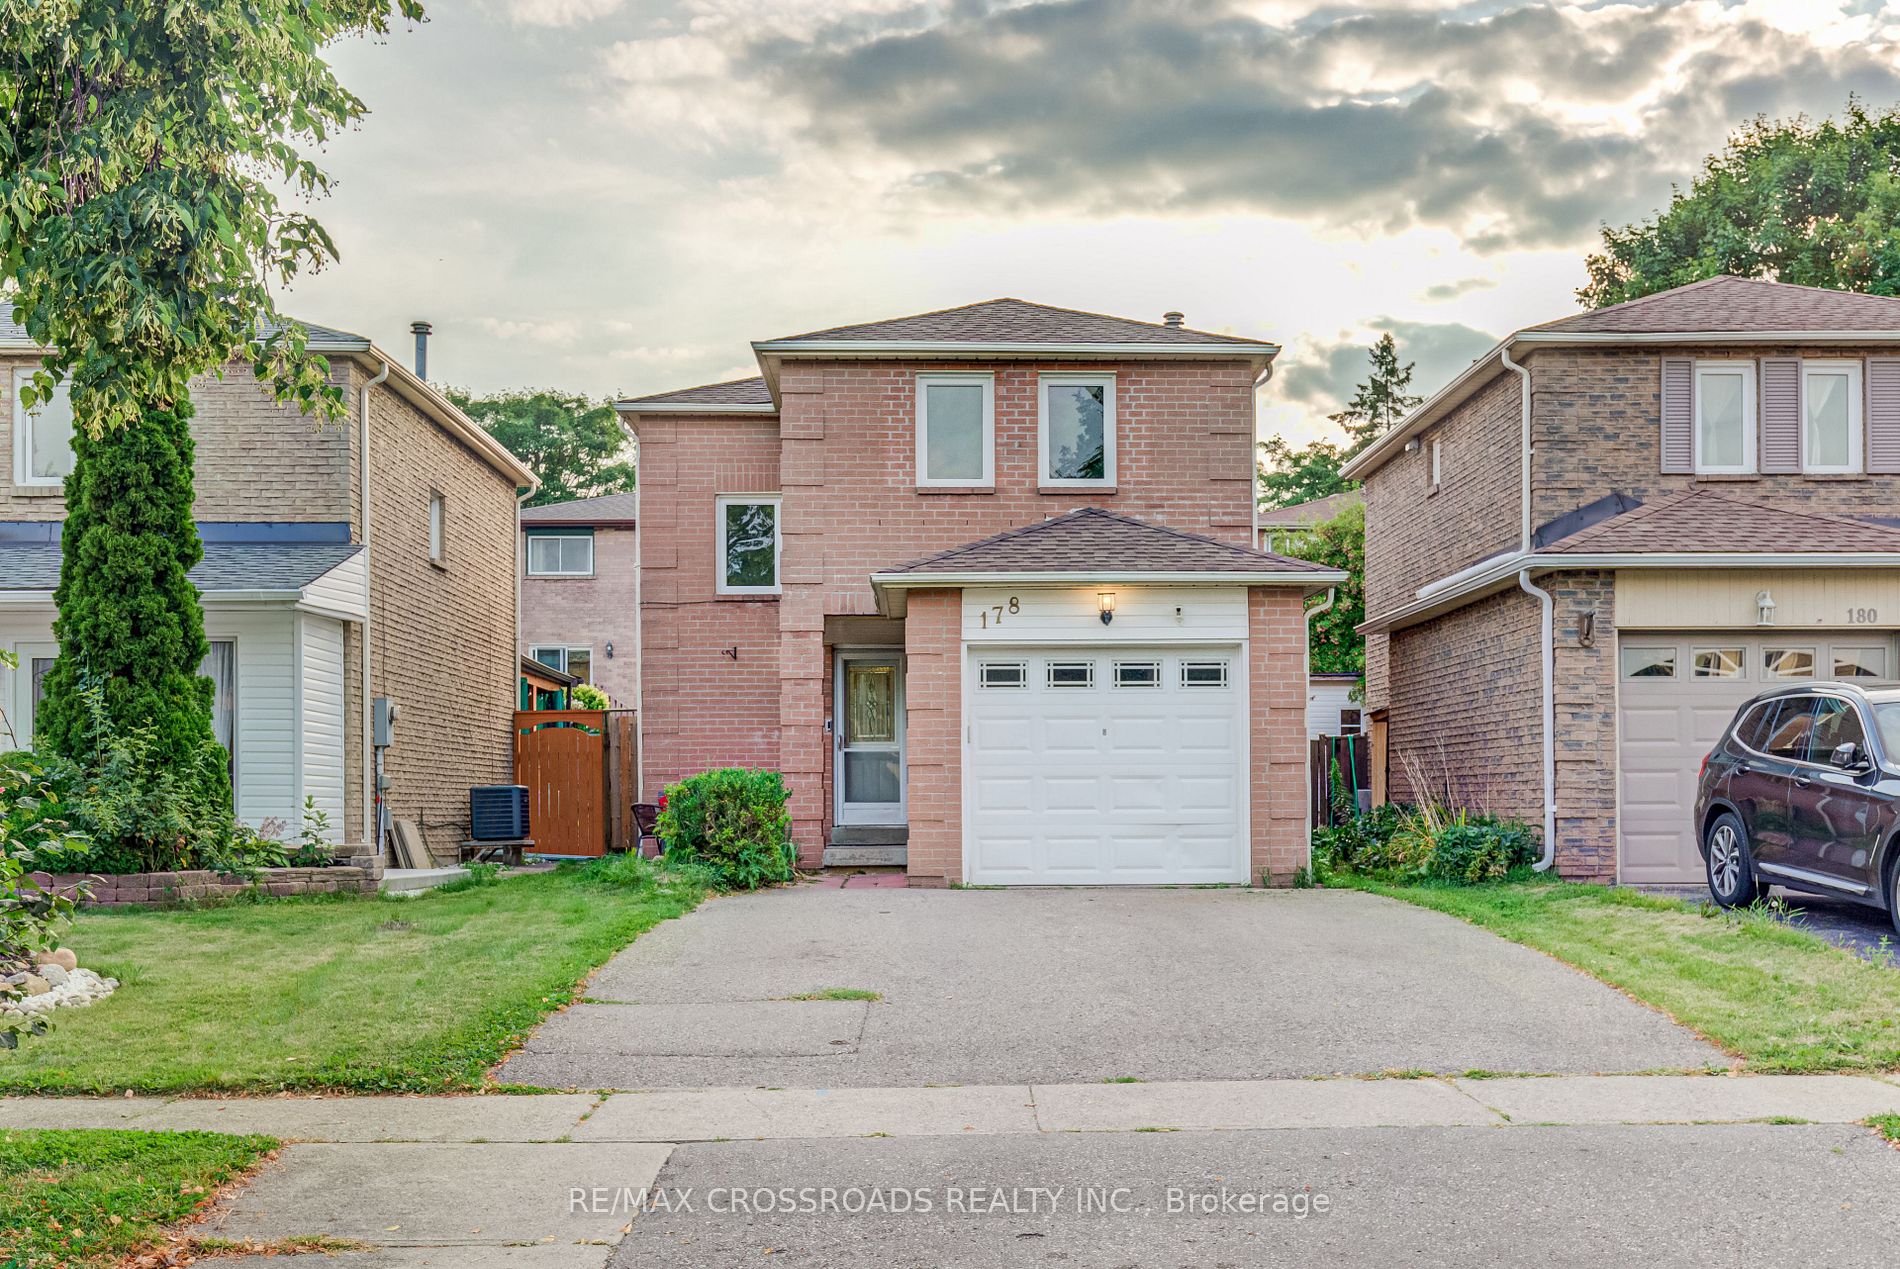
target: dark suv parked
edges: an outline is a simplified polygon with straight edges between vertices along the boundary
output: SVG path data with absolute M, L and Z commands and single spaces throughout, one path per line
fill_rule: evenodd
M 1853 899 L 1885 910 L 1900 931 L 1900 907 L 1895 900 L 1900 853 L 1900 684 L 1820 682 L 1765 692 L 1744 705 L 1702 767 L 1696 813 L 1711 894 L 1722 906 L 1745 905 L 1763 896 L 1770 884 Z

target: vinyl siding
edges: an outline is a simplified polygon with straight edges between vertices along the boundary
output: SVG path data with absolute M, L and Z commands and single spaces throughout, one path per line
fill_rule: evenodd
M 314 799 L 316 808 L 329 816 L 331 841 L 342 840 L 345 827 L 345 789 L 348 749 L 345 726 L 344 667 L 344 626 L 340 621 L 311 614 L 299 614 L 302 759 L 302 797 Z

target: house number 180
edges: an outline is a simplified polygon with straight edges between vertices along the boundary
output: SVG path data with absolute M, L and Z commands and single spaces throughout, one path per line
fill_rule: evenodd
M 1012 596 L 1003 604 L 992 605 L 989 609 L 979 610 L 981 628 L 986 629 L 992 624 L 1001 625 L 1005 615 L 1017 615 L 1020 611 L 1019 597 Z
M 1876 624 L 1879 620 L 1878 612 L 1875 608 L 1863 607 L 1856 607 L 1847 609 L 1847 619 L 1849 624 Z

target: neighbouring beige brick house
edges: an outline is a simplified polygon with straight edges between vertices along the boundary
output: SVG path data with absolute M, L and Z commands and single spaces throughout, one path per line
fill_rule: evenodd
M 641 766 L 649 787 L 716 765 L 782 770 L 802 862 L 904 863 L 913 885 L 1286 882 L 1308 862 L 1305 723 L 1306 639 L 1302 600 L 1342 579 L 1335 571 L 1253 550 L 1254 390 L 1279 349 L 1269 343 L 1184 328 L 1004 300 L 756 343 L 760 377 L 619 402 L 637 432 L 640 464 Z
M 334 837 L 352 845 L 375 841 L 367 701 L 386 696 L 401 708 L 386 766 L 390 815 L 420 822 L 434 850 L 451 858 L 467 829 L 467 788 L 512 779 L 511 728 L 517 677 L 515 539 L 518 489 L 533 486 L 533 474 L 406 367 L 359 335 L 311 326 L 309 347 L 324 356 L 348 406 L 345 418 L 327 424 L 273 401 L 245 364 L 193 383 L 196 507 L 206 557 L 190 576 L 203 595 L 218 736 L 232 752 L 236 813 L 252 826 L 276 818 L 296 829 L 306 796 L 329 815 Z M 0 747 L 27 743 L 42 675 L 54 657 L 52 592 L 59 575 L 64 476 L 71 466 L 71 416 L 62 394 L 30 414 L 21 405 L 17 383 L 36 368 L 40 352 L 19 328 L 0 321 L 0 645 L 19 654 L 18 672 L 0 671 L 0 694 L 14 734 L 0 733 Z
M 1515 332 L 1345 469 L 1365 484 L 1367 696 L 1375 745 L 1375 778 L 1395 800 L 1429 792 L 1547 826 L 1558 872 L 1570 877 L 1643 884 L 1701 881 L 1700 825 L 1693 822 L 1699 764 L 1743 700 L 1788 679 L 1896 677 L 1900 590 L 1900 300 L 1729 278 L 1719 278 Z M 1413 788 L 1407 767 L 1422 771 L 1429 790 Z
M 638 698 L 637 574 L 639 561 L 636 544 L 638 495 L 628 492 L 522 509 L 521 654 L 603 689 L 617 707 L 633 708 Z

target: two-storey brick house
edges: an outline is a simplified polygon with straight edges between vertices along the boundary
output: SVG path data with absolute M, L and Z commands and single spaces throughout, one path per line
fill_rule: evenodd
M 626 492 L 526 508 L 521 512 L 522 540 L 521 646 L 523 655 L 601 689 L 616 705 L 631 708 L 638 697 L 637 576 L 637 493 Z
M 306 796 L 327 814 L 336 840 L 357 845 L 376 842 L 369 702 L 386 696 L 401 708 L 385 767 L 389 815 L 419 822 L 433 849 L 451 858 L 467 827 L 467 789 L 512 778 L 510 731 L 516 679 L 516 489 L 533 486 L 533 474 L 417 376 L 359 335 L 311 326 L 309 348 L 325 356 L 348 407 L 346 418 L 327 424 L 273 400 L 244 364 L 193 383 L 196 511 L 205 555 L 189 576 L 203 596 L 217 736 L 232 753 L 236 812 L 253 826 L 274 818 L 297 828 Z M 17 388 L 42 355 L 20 328 L 0 322 L 0 644 L 19 655 L 18 672 L 0 671 L 0 696 L 12 727 L 0 747 L 28 743 L 42 675 L 58 652 L 52 633 L 72 421 L 63 390 L 39 409 L 25 410 Z
M 649 787 L 729 763 L 785 772 L 801 861 L 904 862 L 913 885 L 1287 881 L 1306 861 L 1304 596 L 1328 588 L 1340 574 L 1253 549 L 1254 390 L 1279 349 L 1259 341 L 1085 313 L 1004 300 L 754 343 L 760 377 L 620 402 L 640 444 L 641 765 Z
M 1743 700 L 1779 682 L 1815 678 L 1894 678 L 1900 667 L 1900 300 L 1723 277 L 1515 332 L 1345 469 L 1365 484 L 1368 701 L 1379 770 L 1396 800 L 1429 794 L 1543 823 L 1563 876 L 1632 883 L 1698 882 L 1704 873 L 1694 806 L 1699 764 Z

